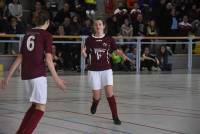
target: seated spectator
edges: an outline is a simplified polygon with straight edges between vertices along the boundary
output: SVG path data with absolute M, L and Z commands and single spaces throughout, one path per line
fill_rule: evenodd
M 146 34 L 146 27 L 145 23 L 143 19 L 143 15 L 142 14 L 138 14 L 137 18 L 135 22 L 133 22 L 133 28 L 134 28 L 133 32 L 134 34 L 132 35 L 139 36 L 145 36 Z
M 52 47 L 52 51 L 53 61 L 56 71 L 61 70 L 65 67 L 63 66 L 64 64 L 62 56 L 62 52 L 56 52 L 56 48 L 54 44 Z
M 18 19 L 15 17 L 10 17 L 9 20 L 9 24 L 7 33 L 10 34 L 22 34 L 26 31 L 25 30 L 23 27 L 22 23 L 16 20 Z
M 80 35 L 81 27 L 80 21 L 78 16 L 76 15 L 72 17 L 72 20 L 70 25 L 71 29 L 71 35 Z
M 172 69 L 172 64 L 168 63 L 168 56 L 173 54 L 169 51 L 167 50 L 171 49 L 169 47 L 161 46 L 160 48 L 157 56 L 159 61 L 159 66 L 162 71 L 171 71 Z
M 137 19 L 137 16 L 140 14 L 142 14 L 141 9 L 140 11 L 138 3 L 134 3 L 134 7 L 132 9 L 130 13 L 132 22 L 134 23 Z
M 65 17 L 64 20 L 63 24 L 62 24 L 64 27 L 65 35 L 71 35 L 71 25 L 70 27 L 71 23 L 71 19 L 69 17 Z
M 150 71 L 152 71 L 152 67 L 156 67 L 155 68 L 156 71 L 158 69 L 159 61 L 157 58 L 157 57 L 150 53 L 150 51 L 148 47 L 147 46 L 144 50 L 144 51 L 141 58 L 141 66 L 140 70 L 142 71 L 144 67 L 148 67 L 146 68 Z
M 8 14 L 8 10 L 7 6 L 5 2 L 7 2 L 5 0 L 1 0 L 0 3 L 0 15 L 1 19 L 7 20 Z
M 18 21 L 21 21 L 21 18 L 23 14 L 23 13 L 22 9 L 23 11 L 22 6 L 19 1 L 20 0 L 13 0 L 12 3 L 9 4 L 8 7 L 10 15 L 17 18 Z
M 68 17 L 69 19 L 71 17 L 70 12 L 70 6 L 67 2 L 62 6 L 64 7 L 60 10 L 59 10 L 54 19 L 54 23 L 57 25 L 59 25 L 63 23 L 64 22 L 64 18 Z
M 135 71 L 136 69 L 136 48 L 134 47 L 132 48 L 130 48 L 130 52 L 126 52 L 125 55 L 129 58 L 131 62 L 127 62 L 127 64 L 126 64 L 129 70 L 131 71 Z
M 115 15 L 111 16 L 109 19 L 108 17 L 107 23 L 107 27 L 108 25 L 107 30 L 107 34 L 110 36 L 118 36 L 120 32 L 120 27 L 119 23 L 117 19 L 117 17 L 118 16 Z
M 121 27 L 121 32 L 120 32 L 122 36 L 130 37 L 133 36 L 133 28 L 128 19 L 127 17 L 124 21 L 124 23 Z
M 81 31 L 81 35 L 91 35 L 92 33 L 92 21 L 90 19 L 86 19 L 83 26 L 82 25 Z
M 157 29 L 155 20 L 151 19 L 153 20 L 150 20 L 148 25 L 147 28 L 147 36 L 157 36 L 158 34 L 158 27 Z
M 42 5 L 41 1 L 37 0 L 39 1 L 35 1 L 35 8 L 33 12 L 32 13 L 32 20 L 31 24 L 34 28 L 35 24 L 35 21 L 38 16 L 38 15 L 41 11 L 42 9 Z

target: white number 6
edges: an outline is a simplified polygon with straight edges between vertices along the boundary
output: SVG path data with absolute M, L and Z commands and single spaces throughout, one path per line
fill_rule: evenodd
M 29 51 L 33 51 L 35 44 L 34 39 L 35 41 L 35 36 L 29 36 L 27 40 L 27 48 Z

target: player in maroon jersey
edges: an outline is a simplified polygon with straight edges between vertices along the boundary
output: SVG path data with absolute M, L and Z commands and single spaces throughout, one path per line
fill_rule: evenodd
M 22 122 L 17 132 L 15 133 L 20 134 L 32 134 L 32 133 L 36 127 L 42 117 L 44 113 L 46 108 L 47 94 L 47 82 L 46 73 L 45 69 L 47 65 L 52 75 L 53 79 L 56 83 L 59 88 L 63 90 L 65 89 L 65 85 L 63 80 L 59 78 L 59 77 L 56 72 L 54 66 L 52 59 L 52 35 L 46 31 L 49 25 L 49 15 L 47 11 L 41 11 L 37 17 L 35 22 L 37 26 L 26 33 L 23 40 L 20 52 L 17 57 L 15 61 L 12 65 L 6 78 L 1 82 L 4 89 L 5 88 L 6 88 L 12 76 L 15 71 L 19 66 L 21 63 L 21 74 L 22 80 L 25 80 L 25 84 L 27 89 L 31 90 L 32 93 L 30 97 L 30 101 L 32 104 L 26 113 Z
M 100 89 L 106 88 L 105 89 L 105 90 L 107 98 L 112 114 L 112 116 L 114 124 L 120 125 L 122 123 L 121 122 L 118 117 L 117 108 L 115 98 L 113 91 L 113 75 L 111 67 L 110 59 L 109 54 L 113 52 L 114 51 L 119 55 L 124 57 L 124 59 L 128 59 L 128 57 L 120 50 L 118 50 L 115 42 L 113 38 L 105 35 L 104 31 L 105 27 L 104 21 L 101 19 L 96 19 L 94 24 L 95 34 L 91 36 L 89 36 L 86 40 L 85 46 L 81 51 L 83 56 L 86 57 L 91 54 L 91 62 L 88 67 L 88 76 L 89 84 L 92 89 L 93 95 L 93 100 L 91 108 L 91 113 L 94 114 L 96 113 L 96 110 L 101 97 L 101 94 Z

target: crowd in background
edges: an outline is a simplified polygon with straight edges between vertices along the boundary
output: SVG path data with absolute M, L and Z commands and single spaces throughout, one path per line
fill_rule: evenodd
M 116 8 L 110 16 L 105 16 L 107 27 L 106 31 L 108 35 L 113 36 L 186 36 L 193 35 L 200 36 L 200 2 L 196 0 L 135 0 L 131 5 L 127 0 L 121 1 L 123 2 L 118 3 Z M 92 28 L 93 20 L 96 16 L 96 2 L 91 3 L 87 3 L 86 0 L 35 0 L 33 8 L 27 22 L 23 20 L 23 6 L 19 0 L 0 0 L 0 34 L 23 34 L 28 29 L 34 27 L 34 21 L 40 11 L 45 8 L 51 14 L 51 24 L 48 30 L 53 34 L 62 35 L 91 35 L 93 30 Z M 55 44 L 55 55 L 59 60 L 59 68 L 75 70 L 79 70 L 80 60 L 80 45 L 74 44 L 69 45 L 63 44 Z M 158 59 L 161 54 L 160 51 L 152 49 L 152 45 L 147 45 L 142 48 L 142 53 L 141 70 L 145 67 L 149 65 L 157 67 L 160 66 L 164 59 L 167 61 L 168 58 Z M 135 50 L 134 46 L 126 45 L 120 48 L 135 61 L 135 55 L 134 57 Z M 117 63 L 124 64 L 116 67 L 125 70 L 135 70 L 135 66 L 129 63 L 122 63 L 123 60 Z M 175 44 L 168 46 L 161 46 L 159 50 L 165 49 L 172 54 L 178 51 Z M 8 48 L 9 46 L 5 44 L 5 53 L 9 53 L 12 52 L 12 48 Z M 148 51 L 152 52 L 154 56 L 150 55 L 146 56 L 145 52 Z M 185 45 L 182 45 L 181 52 L 186 52 Z M 168 70 L 171 68 L 166 62 Z M 116 58 L 113 53 L 112 59 Z M 126 42 L 131 40 L 122 40 Z M 146 62 L 147 59 L 152 61 Z M 148 70 L 152 70 L 148 66 Z M 161 66 L 160 70 L 164 70 Z M 145 58 L 149 56 L 151 58 Z M 113 64 L 115 64 L 114 60 Z

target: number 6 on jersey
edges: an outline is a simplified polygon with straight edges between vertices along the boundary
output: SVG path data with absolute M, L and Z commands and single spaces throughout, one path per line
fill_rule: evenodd
M 35 44 L 34 39 L 35 41 L 35 36 L 32 36 L 32 35 L 28 37 L 27 42 L 27 48 L 29 51 L 33 51 Z

